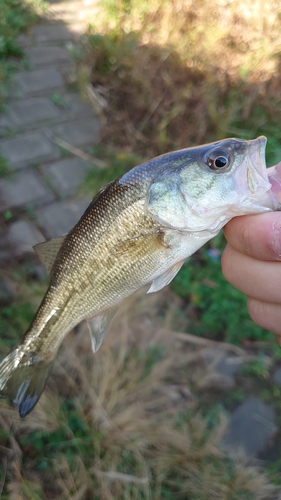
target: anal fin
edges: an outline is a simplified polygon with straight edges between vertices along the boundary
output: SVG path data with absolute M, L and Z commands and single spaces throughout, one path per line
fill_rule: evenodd
M 154 280 L 151 285 L 147 293 L 151 293 L 156 292 L 160 290 L 164 287 L 169 284 L 176 275 L 182 266 L 184 262 L 185 261 L 179 261 L 181 262 L 175 264 L 170 268 L 155 279 Z
M 94 354 L 99 349 L 103 341 L 113 319 L 119 308 L 119 304 L 108 309 L 102 313 L 96 316 L 87 319 L 89 329 L 92 343 L 92 347 Z

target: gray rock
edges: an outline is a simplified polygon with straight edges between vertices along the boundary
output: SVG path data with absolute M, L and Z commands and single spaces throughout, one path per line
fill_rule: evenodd
M 74 201 L 62 201 L 53 203 L 36 211 L 36 215 L 38 223 L 46 235 L 47 238 L 54 238 L 66 233 L 76 224 L 90 202 L 90 199 L 81 199 Z
M 13 102 L 8 106 L 7 111 L 8 116 L 11 117 L 12 122 L 17 126 L 24 127 L 32 125 L 37 126 L 41 122 L 61 117 L 60 116 L 60 111 L 48 98 L 44 97 L 33 97 L 31 98 Z
M 69 52 L 66 48 L 57 46 L 43 46 L 39 47 L 34 47 L 28 48 L 25 52 L 28 59 L 33 67 L 46 65 L 49 64 L 63 63 L 70 62 L 71 58 Z
M 213 371 L 222 376 L 233 377 L 235 374 L 241 367 L 244 361 L 243 358 L 215 348 L 206 348 L 201 350 L 201 354 L 203 357 L 209 369 Z
M 88 145 L 93 144 L 98 141 L 99 137 L 99 123 L 96 117 L 88 117 L 68 123 L 59 124 L 52 127 L 48 127 L 47 132 L 51 137 L 61 139 L 74 146 L 79 147 Z
M 233 412 L 227 431 L 221 443 L 222 448 L 228 452 L 233 453 L 241 453 L 249 457 L 256 457 L 261 450 L 263 449 L 270 439 L 272 439 L 279 429 L 275 423 L 276 419 L 274 410 L 259 399 L 254 397 L 250 397 Z
M 63 77 L 57 69 L 53 67 L 49 67 L 47 68 L 34 70 L 32 71 L 26 71 L 17 73 L 14 78 L 15 80 L 15 85 L 19 93 L 23 96 L 27 96 L 37 94 L 44 91 L 51 91 L 63 87 L 64 83 Z
M 44 237 L 37 227 L 30 221 L 26 220 L 20 220 L 13 223 L 9 226 L 8 234 L 8 238 L 11 246 L 15 255 L 19 255 L 28 252 L 34 252 L 33 247 L 35 244 L 45 241 Z
M 280 367 L 274 372 L 273 376 L 273 380 L 276 384 L 281 385 L 281 367 Z
M 203 377 L 195 381 L 196 385 L 199 389 L 205 389 L 203 390 L 212 389 L 220 389 L 222 390 L 231 389 L 235 386 L 235 382 L 233 378 L 233 377 L 214 372 L 210 373 Z
M 42 166 L 42 171 L 44 175 L 48 180 L 53 188 L 60 197 L 65 197 L 75 193 L 83 181 L 85 176 L 89 169 L 89 165 L 83 160 L 79 158 L 73 157 L 75 158 L 68 158 Z
M 59 42 L 73 40 L 73 34 L 68 30 L 67 30 L 63 24 L 56 24 L 52 25 L 42 25 L 34 27 L 32 31 L 34 37 L 36 41 L 41 43 L 52 42 Z
M 0 180 L 0 210 L 4 210 L 19 206 L 22 206 L 32 202 L 37 205 L 43 204 L 54 199 L 54 196 L 48 188 L 42 183 L 39 175 L 34 171 L 24 171 L 13 175 L 11 180 Z
M 60 154 L 58 149 L 46 136 L 42 131 L 33 131 L 31 132 L 19 134 L 11 139 L 4 139 L 0 140 L 0 154 L 7 159 L 10 166 L 16 169 L 24 167 L 36 162 L 46 161 L 58 158 Z

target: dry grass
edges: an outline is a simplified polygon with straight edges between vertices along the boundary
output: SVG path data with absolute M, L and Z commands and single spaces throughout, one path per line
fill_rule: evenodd
M 171 313 L 168 306 L 172 298 L 175 306 L 179 300 L 167 292 L 153 297 L 139 294 L 124 307 L 98 354 L 94 357 L 90 351 L 90 340 L 83 327 L 69 335 L 60 353 L 52 378 L 36 409 L 25 420 L 20 420 L 15 410 L 1 403 L 1 426 L 3 430 L 1 445 L 3 469 L 2 482 L 3 499 L 63 499 L 67 500 L 148 499 L 178 498 L 183 499 L 273 499 L 274 489 L 258 469 L 225 457 L 218 446 L 226 426 L 225 414 L 218 414 L 212 426 L 202 414 L 195 387 L 207 373 L 198 347 L 181 343 L 170 329 Z
M 190 0 L 154 1 L 134 0 L 117 2 L 109 0 L 101 4 L 100 14 L 89 30 L 87 41 L 88 52 L 87 63 L 92 68 L 91 80 L 95 90 L 95 104 L 101 101 L 105 116 L 104 143 L 131 149 L 148 157 L 175 149 L 234 135 L 250 139 L 259 133 L 272 136 L 272 128 L 277 127 L 280 119 L 280 18 L 281 6 L 279 1 L 269 1 L 217 0 L 214 4 L 203 0 Z

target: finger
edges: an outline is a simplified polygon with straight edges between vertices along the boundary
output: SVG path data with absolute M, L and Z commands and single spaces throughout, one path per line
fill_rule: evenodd
M 274 194 L 277 200 L 277 201 L 281 202 L 281 162 L 276 165 L 268 169 L 267 170 L 268 179 L 271 184 L 271 190 Z
M 281 212 L 271 212 L 257 215 L 252 215 L 234 218 L 225 226 L 224 231 L 227 240 L 233 248 L 242 253 L 260 260 L 281 260 Z
M 263 302 L 265 297 L 267 302 L 277 303 L 281 303 L 281 262 L 269 262 L 259 261 L 237 251 L 228 244 L 222 256 L 222 270 L 225 277 L 233 286 L 247 295 Z
M 263 328 L 268 330 L 277 335 L 281 336 L 281 309 L 280 304 L 276 304 L 263 302 L 255 299 L 250 296 L 247 301 L 248 308 L 249 314 L 252 319 L 255 323 Z M 279 344 L 281 341 L 281 337 L 279 337 L 278 342 Z

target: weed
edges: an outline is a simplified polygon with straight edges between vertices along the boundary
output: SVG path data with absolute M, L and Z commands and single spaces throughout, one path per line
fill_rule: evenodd
M 69 105 L 66 100 L 61 94 L 55 93 L 53 94 L 51 94 L 50 99 L 54 104 L 60 108 L 65 109 L 66 109 L 70 106 Z
M 247 17 L 241 0 L 230 4 L 226 2 L 216 4 L 215 9 L 203 2 L 154 1 L 150 2 L 136 0 L 116 2 L 109 0 L 102 3 L 97 22 L 90 27 L 87 35 L 88 61 L 92 67 L 91 82 L 108 102 L 106 113 L 108 119 L 105 137 L 106 142 L 121 147 L 126 146 L 146 157 L 176 149 L 233 135 L 250 139 L 263 132 L 269 136 L 268 160 L 274 162 L 280 149 L 279 126 L 281 109 L 278 91 L 279 9 L 270 10 L 269 3 L 261 13 L 256 0 L 252 5 Z M 231 27 L 233 23 L 235 34 Z
M 13 218 L 14 217 L 12 212 L 10 211 L 12 210 L 6 210 L 3 214 L 4 220 L 7 221 L 11 221 Z
M 260 378 L 265 379 L 269 378 L 269 367 L 265 357 L 260 356 L 259 358 L 248 363 L 243 366 L 242 373 L 245 375 L 252 376 L 256 378 Z
M 141 158 L 134 154 L 124 151 L 117 151 L 101 146 L 97 146 L 89 152 L 96 157 L 101 158 L 105 161 L 106 167 L 99 169 L 91 169 L 87 175 L 82 190 L 93 194 L 99 190 L 104 185 L 123 174 L 131 168 L 141 163 Z
M 34 9 L 43 8 L 43 2 L 35 0 L 1 0 L 0 11 L 0 111 L 4 111 L 5 100 L 8 93 L 8 86 L 16 69 L 16 65 L 12 60 L 18 60 L 23 58 L 24 54 L 22 49 L 17 40 L 18 35 L 26 30 L 36 21 L 37 17 Z
M 256 325 L 250 319 L 248 315 L 245 295 L 232 287 L 225 279 L 222 274 L 219 260 L 215 259 L 207 253 L 206 248 L 204 248 L 199 252 L 188 260 L 171 284 L 171 289 L 188 301 L 193 305 L 193 313 L 187 320 L 188 331 L 195 334 L 228 341 L 232 343 L 241 343 L 245 339 L 261 340 L 272 339 L 272 335 Z
M 0 178 L 9 178 L 11 174 L 11 172 L 10 168 L 6 159 L 0 156 Z

